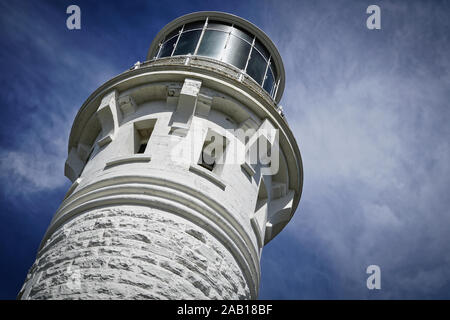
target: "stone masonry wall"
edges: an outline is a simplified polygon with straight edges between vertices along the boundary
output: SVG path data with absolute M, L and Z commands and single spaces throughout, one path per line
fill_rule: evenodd
M 198 226 L 176 215 L 159 210 L 140 206 L 122 205 L 93 210 L 77 216 L 60 227 L 50 238 L 38 254 L 37 258 L 30 270 L 25 283 L 19 295 L 20 299 L 246 299 L 250 298 L 249 290 L 239 267 L 228 250 L 210 234 Z

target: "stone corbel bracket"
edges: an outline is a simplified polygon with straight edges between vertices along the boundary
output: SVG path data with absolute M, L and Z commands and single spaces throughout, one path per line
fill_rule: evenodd
M 211 109 L 211 108 L 213 101 L 213 97 L 210 96 L 205 94 L 199 93 L 196 107 L 195 111 L 195 115 L 200 117 L 207 118 Z
M 179 94 L 176 110 L 173 115 L 171 127 L 171 133 L 182 136 L 186 136 L 191 124 L 193 116 L 195 114 L 201 86 L 202 82 L 197 80 L 186 78 Z M 170 96 L 170 91 L 168 93 Z
M 71 182 L 73 182 L 78 178 L 82 171 L 85 165 L 85 163 L 80 157 L 78 153 L 76 148 L 72 147 L 70 151 L 67 159 L 65 163 L 65 165 L 64 172 L 66 177 L 70 179 Z
M 113 141 L 118 130 L 119 124 L 119 113 L 117 99 L 118 93 L 116 89 L 104 96 L 96 113 L 96 115 L 100 123 L 102 130 L 102 137 L 98 140 L 97 144 L 101 147 Z M 120 111 L 120 117 L 123 115 Z
M 264 242 L 266 244 L 280 232 L 285 225 L 290 219 L 292 210 L 295 193 L 293 190 L 289 190 L 287 194 L 280 198 L 270 201 L 268 210 L 268 214 L 265 233 Z
M 274 175 L 278 169 L 278 165 L 276 163 L 271 163 L 271 158 L 270 160 L 267 155 L 261 155 L 260 156 L 257 145 L 264 142 L 260 142 L 264 140 L 267 144 L 267 148 L 271 150 L 271 155 L 278 154 L 275 152 L 279 152 L 279 135 L 278 131 L 267 118 L 266 118 L 256 131 L 250 138 L 246 146 L 246 150 L 244 168 L 252 177 L 255 174 L 247 169 L 252 168 L 254 172 L 253 166 L 254 166 L 261 162 L 266 164 L 270 162 L 271 164 L 268 168 L 264 168 L 264 172 L 260 172 L 263 174 L 267 174 Z M 247 129 L 252 129 L 252 123 L 250 122 Z M 252 159 L 250 155 L 256 156 L 256 159 Z M 242 125 L 240 126 L 243 128 L 245 127 Z M 263 158 L 259 157 L 263 156 Z
M 132 96 L 130 95 L 126 95 L 128 96 L 123 96 L 118 99 L 118 102 L 120 110 L 122 114 L 123 119 L 124 118 L 136 112 L 137 107 L 135 102 Z

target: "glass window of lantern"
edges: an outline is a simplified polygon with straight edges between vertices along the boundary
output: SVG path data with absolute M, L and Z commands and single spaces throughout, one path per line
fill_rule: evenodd
M 258 50 L 254 47 L 252 51 L 248 65 L 246 71 L 246 73 L 262 86 L 262 83 L 267 66 L 267 62 Z
M 199 39 L 201 34 L 201 30 L 195 30 L 191 31 L 183 32 L 180 37 L 177 44 L 173 55 L 180 55 L 193 54 L 197 45 Z
M 268 61 L 270 56 L 269 52 L 268 51 L 264 45 L 257 39 L 255 39 L 254 47 L 258 50 L 261 55 Z
M 224 32 L 220 31 L 212 30 L 206 30 L 202 38 L 199 48 L 198 47 L 197 55 L 206 56 L 216 59 L 220 59 L 224 48 L 226 39 L 228 34 Z
M 225 22 L 212 20 L 208 20 L 205 28 L 205 20 L 185 24 L 183 28 L 179 27 L 170 32 L 166 37 L 159 51 L 158 58 L 174 55 L 181 55 L 194 54 L 204 56 L 223 61 L 243 70 L 260 85 L 272 96 L 276 90 L 277 72 L 274 63 L 268 64 L 271 59 L 269 52 L 262 42 L 245 30 Z M 181 29 L 184 31 L 180 34 Z M 197 52 L 194 51 L 198 47 Z
M 233 35 L 231 35 L 227 44 L 227 48 L 222 60 L 226 62 L 231 64 L 240 69 L 244 69 L 247 61 L 251 46 L 249 43 Z
M 213 30 L 217 30 L 227 32 L 229 32 L 231 25 L 227 24 L 223 22 L 218 22 L 213 20 L 209 20 L 207 25 L 207 29 Z
M 234 35 L 250 43 L 250 45 L 253 41 L 254 36 L 247 32 L 242 29 L 238 28 L 240 27 L 233 26 L 232 33 Z
M 188 23 L 184 25 L 183 33 L 184 32 L 191 30 L 201 30 L 203 27 L 205 23 L 205 21 L 196 21 L 194 22 Z
M 274 73 L 272 69 L 272 66 L 270 66 L 267 71 L 266 77 L 263 86 L 264 90 L 266 90 L 271 96 L 273 93 L 273 91 L 275 82 L 275 78 Z
M 158 58 L 166 57 L 171 55 L 173 51 L 175 43 L 176 43 L 178 36 L 174 36 L 162 44 L 161 50 L 160 50 Z

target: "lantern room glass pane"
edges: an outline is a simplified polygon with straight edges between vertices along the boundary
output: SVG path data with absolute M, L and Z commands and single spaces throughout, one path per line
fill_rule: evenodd
M 231 35 L 228 42 L 226 51 L 224 56 L 222 60 L 235 66 L 240 69 L 244 69 L 247 61 L 249 52 L 251 47 L 250 44 L 235 36 Z
M 211 57 L 211 58 L 220 59 L 225 43 L 227 37 L 227 33 L 219 31 L 210 30 L 206 30 L 204 34 L 197 53 L 199 55 Z
M 183 32 L 181 35 L 175 50 L 174 55 L 180 55 L 193 54 L 197 45 L 199 39 L 201 34 L 201 30 L 197 30 L 193 31 Z
M 262 43 L 257 39 L 255 39 L 255 46 L 258 50 L 263 56 L 268 62 L 270 56 L 268 51 Z
M 253 41 L 254 36 L 245 31 L 235 26 L 234 26 L 232 30 L 232 34 L 241 38 L 245 40 L 251 44 Z
M 158 58 L 170 56 L 171 55 L 178 36 L 175 36 L 173 37 L 164 43 L 162 45 Z
M 270 95 L 272 95 L 272 91 L 274 86 L 275 80 L 274 74 L 271 67 L 269 67 L 267 71 L 266 79 L 265 79 L 263 87 Z
M 180 27 L 179 27 L 175 29 L 168 34 L 166 36 L 164 41 L 166 41 L 174 37 L 174 36 L 178 36 L 179 33 L 181 29 Z
M 182 31 L 186 31 L 198 29 L 202 29 L 205 23 L 205 21 L 195 21 L 197 22 L 192 22 L 184 25 L 184 30 Z
M 222 31 L 228 32 L 231 26 L 223 22 L 219 22 L 211 20 L 208 21 L 207 29 L 221 30 Z
M 257 82 L 261 85 L 266 70 L 267 62 L 259 52 L 259 51 L 254 48 L 253 48 L 249 62 L 247 68 L 246 73 L 250 76 Z

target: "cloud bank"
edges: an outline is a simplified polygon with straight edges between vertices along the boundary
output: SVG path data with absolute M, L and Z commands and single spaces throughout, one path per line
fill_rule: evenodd
M 414 2 L 382 3 L 382 30 L 373 32 L 365 28 L 365 9 L 370 3 L 358 2 L 333 3 L 320 1 L 313 4 L 284 2 L 277 8 L 270 7 L 265 18 L 269 34 L 279 46 L 287 73 L 287 85 L 283 101 L 288 120 L 299 142 L 304 162 L 304 192 L 297 214 L 287 229 L 299 248 L 306 247 L 320 257 L 319 262 L 311 261 L 311 257 L 302 260 L 303 249 L 297 249 L 299 264 L 327 264 L 328 281 L 332 288 L 321 297 L 342 298 L 416 298 L 449 297 L 450 275 L 450 219 L 448 189 L 450 179 L 449 110 L 450 62 L 446 53 L 450 48 L 449 25 L 443 6 Z M 382 274 L 382 291 L 374 293 L 366 289 L 366 267 L 371 264 L 380 265 Z M 287 290 L 283 298 L 309 296 L 301 291 L 307 288 L 313 272 L 306 270 L 296 276 L 297 291 Z

